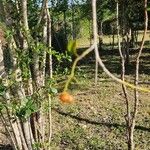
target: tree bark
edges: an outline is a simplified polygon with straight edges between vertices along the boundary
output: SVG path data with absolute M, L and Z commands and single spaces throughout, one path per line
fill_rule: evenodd
M 96 0 L 92 0 L 92 4 L 93 16 L 93 32 L 94 38 L 95 52 L 96 56 L 95 54 L 95 85 L 97 85 L 98 80 L 97 82 L 98 78 L 98 67 L 97 54 L 96 54 L 97 52 L 99 56 L 98 49 L 98 33 L 97 24 L 97 20 L 96 5 Z

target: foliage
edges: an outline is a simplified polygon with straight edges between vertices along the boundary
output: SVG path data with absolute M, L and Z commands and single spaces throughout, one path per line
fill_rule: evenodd
M 22 105 L 18 105 L 17 103 L 17 105 L 13 105 L 13 109 L 15 109 L 15 113 L 18 118 L 22 120 L 26 120 L 30 118 L 28 117 L 32 116 L 30 115 L 38 111 L 38 109 L 35 103 L 32 99 L 31 97 L 27 97 L 27 98 Z
M 67 49 L 70 54 L 73 55 L 77 56 L 78 55 L 77 52 L 77 45 L 76 40 L 70 40 L 68 43 Z
M 54 79 L 47 79 L 46 86 L 45 85 L 45 90 L 47 90 L 50 95 L 53 96 L 55 96 L 58 92 L 56 87 L 55 89 L 55 83 Z
M 3 82 L 2 84 L 2 79 L 0 79 L 0 98 L 2 95 L 3 97 L 6 91 L 6 86 L 4 86 Z

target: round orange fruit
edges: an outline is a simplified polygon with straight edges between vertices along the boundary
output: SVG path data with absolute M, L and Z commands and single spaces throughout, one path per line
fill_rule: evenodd
M 62 92 L 59 97 L 60 101 L 64 103 L 73 103 L 74 101 L 74 99 L 72 95 L 71 95 L 67 92 Z

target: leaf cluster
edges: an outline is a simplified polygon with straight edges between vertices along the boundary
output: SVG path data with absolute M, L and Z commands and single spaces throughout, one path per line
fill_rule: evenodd
M 24 99 L 24 103 L 20 105 L 13 105 L 14 110 L 15 108 L 15 113 L 18 118 L 23 120 L 27 120 L 31 115 L 32 114 L 38 111 L 38 108 L 34 101 L 33 101 L 31 97 L 27 97 L 25 101 Z

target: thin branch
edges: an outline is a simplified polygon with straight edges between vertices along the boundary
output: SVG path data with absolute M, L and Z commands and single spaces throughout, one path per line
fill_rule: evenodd
M 82 59 L 88 54 L 95 48 L 95 47 L 94 43 L 91 47 L 86 50 L 80 55 L 76 58 L 73 64 L 70 76 L 69 76 L 64 88 L 64 92 L 65 91 L 67 90 L 69 85 L 71 81 L 74 77 L 75 69 L 78 62 L 79 61 Z
M 47 23 L 48 27 L 48 41 L 47 39 L 48 43 L 48 46 L 50 50 L 48 51 L 50 52 L 49 57 L 49 73 L 51 79 L 53 75 L 53 68 L 52 57 L 51 50 L 52 52 L 51 46 L 52 48 L 52 22 L 51 17 L 52 13 L 51 15 L 48 8 L 47 9 L 48 25 Z
M 117 30 L 118 46 L 119 52 L 121 59 L 121 69 L 122 67 L 121 72 L 121 77 L 122 81 L 125 81 L 125 58 L 121 49 L 120 35 L 119 30 L 120 32 L 119 28 L 120 30 L 119 25 L 119 4 L 117 0 L 116 8 L 116 12 L 117 26 Z M 128 147 L 130 147 L 131 140 L 130 139 L 130 118 L 131 120 L 130 115 L 131 117 L 130 110 L 129 99 L 127 89 L 125 85 L 123 84 L 122 83 L 122 88 L 124 96 L 126 108 L 126 112 L 127 114 L 125 116 L 126 125 L 127 125 L 126 131 L 127 133 Z
M 28 18 L 27 15 L 28 17 L 27 12 L 27 0 L 22 0 L 21 5 L 22 3 L 22 18 L 23 16 L 22 21 L 25 28 L 25 30 L 29 30 L 28 22 Z
M 37 24 L 37 28 L 38 28 L 42 20 L 44 13 L 44 9 L 45 11 L 46 4 L 48 0 L 43 0 L 41 10 Z
M 142 53 L 145 41 L 146 33 L 147 33 L 148 21 L 147 5 L 147 0 L 144 0 L 144 11 L 145 15 L 144 20 L 145 20 L 144 25 L 144 32 L 143 36 L 142 41 L 139 52 L 136 59 L 136 65 L 135 80 L 135 86 L 138 86 L 139 80 L 139 71 L 140 61 L 140 57 Z M 131 140 L 133 141 L 131 141 L 133 145 L 132 146 L 130 149 L 132 150 L 134 149 L 133 138 L 134 130 L 135 126 L 136 118 L 138 112 L 139 100 L 139 93 L 137 89 L 135 89 L 134 92 L 134 98 L 135 96 L 134 105 L 134 109 L 132 118 L 131 129 Z
M 144 4 L 145 16 L 145 23 L 144 32 L 143 36 L 142 41 L 139 52 L 137 56 L 136 63 L 136 67 L 135 80 L 135 84 L 134 82 L 135 86 L 138 86 L 139 80 L 139 69 L 140 61 L 140 57 L 142 53 L 145 41 L 146 33 L 147 33 L 148 21 L 147 5 L 147 0 L 144 0 Z M 134 91 L 135 99 L 134 114 L 133 119 L 135 117 L 137 113 L 137 109 L 139 101 L 139 94 L 136 88 Z
M 129 83 L 125 81 L 123 81 L 120 79 L 114 76 L 106 67 L 102 61 L 102 60 L 97 49 L 95 49 L 95 52 L 96 58 L 99 64 L 102 68 L 105 73 L 110 77 L 116 81 L 120 83 L 133 89 L 137 89 L 137 90 L 150 93 L 150 89 L 137 86 Z M 95 25 L 97 21 L 95 15 L 96 17 L 96 10 L 94 7 L 97 7 L 96 6 L 96 0 L 93 0 L 92 2 L 93 4 L 91 5 L 94 5 L 93 9 L 94 9 L 93 12 L 94 13 L 95 13 L 94 19 L 93 22 Z M 95 38 L 94 43 L 95 46 L 94 47 L 98 46 L 97 45 L 97 39 Z M 96 35 L 93 36 L 97 37 L 97 33 L 95 29 L 94 33 L 95 34 L 96 34 Z
M 48 126 L 49 124 L 48 129 L 48 138 L 49 148 L 48 149 L 50 150 L 51 149 L 50 146 L 52 135 L 52 113 L 51 115 L 52 111 L 52 110 L 51 106 L 52 108 L 51 102 L 52 98 L 50 94 L 48 94 L 48 105 L 49 109 L 48 116 Z

